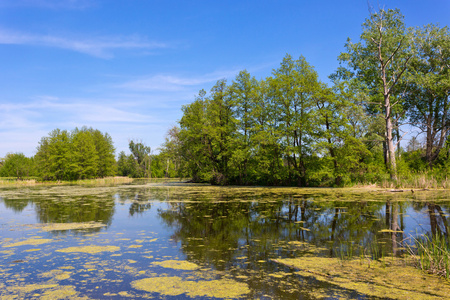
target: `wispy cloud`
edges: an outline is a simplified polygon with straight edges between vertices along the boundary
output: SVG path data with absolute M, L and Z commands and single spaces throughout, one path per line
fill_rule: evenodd
M 208 83 L 211 83 L 221 79 L 233 77 L 237 75 L 240 69 L 235 69 L 233 70 L 218 71 L 198 76 L 180 76 L 159 74 L 144 78 L 133 80 L 117 85 L 118 88 L 140 91 L 179 91 L 187 87 L 193 87 Z
M 152 41 L 136 35 L 130 36 L 113 37 L 103 36 L 93 38 L 73 39 L 65 37 L 50 35 L 36 35 L 19 32 L 0 29 L 0 44 L 5 44 L 26 45 L 52 47 L 70 50 L 102 58 L 113 58 L 113 50 L 124 49 L 142 49 L 146 50 L 162 48 L 167 48 L 169 44 L 165 43 Z
M 0 7 L 34 7 L 48 9 L 62 9 L 79 10 L 88 8 L 96 5 L 96 0 L 2 0 L 0 3 Z
M 31 101 L 19 103 L 15 102 L 0 102 L 0 141 L 0 157 L 4 156 L 9 152 L 22 152 L 29 156 L 33 155 L 40 139 L 56 128 L 71 130 L 77 127 L 86 126 L 98 129 L 111 135 L 118 151 L 127 150 L 127 141 L 131 138 L 141 138 L 147 140 L 152 148 L 156 149 L 163 138 L 166 131 L 169 126 L 166 116 L 171 114 L 171 108 L 164 110 L 146 109 L 137 103 L 131 103 L 126 99 L 117 99 L 61 98 L 50 96 L 38 96 Z

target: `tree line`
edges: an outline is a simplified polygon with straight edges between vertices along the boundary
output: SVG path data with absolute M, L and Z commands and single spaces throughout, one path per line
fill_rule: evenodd
M 129 141 L 130 154 L 120 152 L 116 161 L 111 137 L 91 128 L 76 129 L 70 132 L 56 129 L 40 141 L 36 155 L 30 159 L 19 153 L 9 154 L 0 163 L 0 176 L 20 177 L 36 176 L 46 180 L 72 180 L 117 175 L 135 177 L 189 177 L 195 182 L 209 182 L 213 184 L 323 186 L 379 182 L 387 178 L 395 182 L 398 178 L 420 173 L 446 179 L 450 169 L 449 107 L 450 79 L 450 28 L 432 24 L 415 28 L 407 28 L 400 10 L 381 10 L 371 13 L 363 24 L 359 42 L 346 41 L 345 51 L 338 56 L 339 66 L 335 72 L 329 75 L 330 85 L 320 80 L 318 74 L 303 56 L 295 58 L 287 54 L 269 77 L 258 80 L 244 69 L 229 83 L 225 80 L 218 80 L 210 91 L 201 90 L 192 103 L 182 107 L 183 114 L 178 126 L 171 128 L 157 155 L 141 141 Z M 400 147 L 400 141 L 406 135 L 410 141 L 406 148 Z M 404 131 L 409 127 L 415 128 L 415 133 Z
M 449 131 L 450 51 L 450 36 L 448 27 L 430 25 L 414 28 L 406 28 L 403 15 L 397 10 L 384 10 L 374 11 L 364 23 L 359 42 L 347 41 L 344 52 L 338 56 L 340 67 L 330 76 L 330 86 L 319 80 L 317 73 L 302 55 L 297 60 L 288 54 L 268 78 L 257 80 L 244 70 L 229 84 L 224 80 L 219 80 L 209 92 L 201 90 L 193 103 L 181 107 L 183 114 L 178 127 L 171 130 L 165 150 L 183 161 L 178 170 L 195 181 L 219 184 L 259 184 L 309 186 L 324 185 L 340 185 L 353 182 L 376 182 L 386 178 L 396 181 L 398 177 L 416 172 L 429 172 L 444 179 L 448 174 L 450 149 Z M 413 134 L 403 131 L 406 124 L 414 127 L 426 138 L 422 146 L 411 149 L 419 140 Z M 400 141 L 405 134 L 412 136 L 406 151 L 400 147 Z
M 27 157 L 22 153 L 8 153 L 5 158 L 0 159 L 0 177 L 9 177 L 18 179 L 35 178 L 46 181 L 74 180 L 100 178 L 112 176 L 127 176 L 135 178 L 170 177 L 175 177 L 177 174 L 170 160 L 163 154 L 151 155 L 151 149 L 141 141 L 129 141 L 129 147 L 131 154 L 127 155 L 122 150 L 116 162 L 115 150 L 111 136 L 107 133 L 103 133 L 93 128 L 82 127 L 81 129 L 76 128 L 71 131 L 56 129 L 50 132 L 48 136 L 42 137 L 37 148 L 37 153 L 31 157 Z
M 92 128 L 84 127 L 80 129 L 76 128 L 71 131 L 56 129 L 50 132 L 48 136 L 42 137 L 37 148 L 37 152 L 33 157 L 27 158 L 23 153 L 11 153 L 6 156 L 0 169 L 0 176 L 21 178 L 28 177 L 38 177 L 44 180 L 71 180 L 88 179 L 115 175 L 116 171 L 114 149 L 112 140 L 110 136 Z

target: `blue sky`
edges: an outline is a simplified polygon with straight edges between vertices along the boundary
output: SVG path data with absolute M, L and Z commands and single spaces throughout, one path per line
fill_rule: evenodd
M 343 50 L 347 37 L 358 40 L 363 22 L 369 15 L 367 0 L 285 1 L 281 0 L 237 1 L 104 0 L 0 0 L 0 158 L 10 152 L 22 152 L 28 156 L 34 155 L 40 139 L 56 128 L 71 130 L 84 125 L 98 129 L 111 135 L 118 153 L 123 150 L 128 152 L 128 139 L 142 140 L 156 152 L 169 128 L 175 125 L 181 116 L 181 105 L 191 103 L 200 89 L 209 90 L 218 79 L 227 78 L 230 82 L 240 70 L 246 69 L 258 79 L 270 76 L 272 70 L 278 67 L 286 52 L 297 58 L 302 54 L 316 70 L 323 81 L 338 67 L 337 57 Z M 450 24 L 450 0 L 379 0 L 371 2 L 374 7 L 400 8 L 407 26 L 421 26 L 432 22 L 445 26 Z

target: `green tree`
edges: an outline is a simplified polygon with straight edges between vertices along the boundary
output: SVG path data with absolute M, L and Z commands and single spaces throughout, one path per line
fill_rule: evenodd
M 450 33 L 448 27 L 440 28 L 435 25 L 428 25 L 421 28 L 417 28 L 414 32 L 414 39 L 416 51 L 411 63 L 411 69 L 405 87 L 406 91 L 405 96 L 408 114 L 411 124 L 419 128 L 421 132 L 426 133 L 425 152 L 425 157 L 429 167 L 432 168 L 434 163 L 438 157 L 441 150 L 444 146 L 450 127 L 450 103 L 449 99 L 450 91 Z
M 35 171 L 34 163 L 34 159 L 26 157 L 23 153 L 8 153 L 4 159 L 1 167 L 0 168 L 0 177 L 15 177 L 18 179 L 22 179 L 25 177 L 33 176 Z
M 134 169 L 133 176 L 134 178 L 152 177 L 151 172 L 151 148 L 145 145 L 144 143 L 131 140 L 129 143 L 129 148 L 131 152 L 135 162 L 133 169 Z
M 71 142 L 69 172 L 70 174 L 68 179 L 74 180 L 95 178 L 98 174 L 99 158 L 98 153 L 96 150 L 94 139 L 91 131 L 86 128 L 79 129 L 75 128 L 71 134 Z
M 182 154 L 182 145 L 180 139 L 180 127 L 174 126 L 168 130 L 166 135 L 165 140 L 160 149 L 160 155 L 161 159 L 165 165 L 165 173 L 164 173 L 166 177 L 184 177 L 186 174 L 186 164 Z
M 402 110 L 398 97 L 399 91 L 397 88 L 405 72 L 410 64 L 411 54 L 411 40 L 410 35 L 404 24 L 403 17 L 399 10 L 387 10 L 381 9 L 377 12 L 373 12 L 370 16 L 363 24 L 363 32 L 360 37 L 360 42 L 352 43 L 349 39 L 346 45 L 346 52 L 340 55 L 340 60 L 347 63 L 355 71 L 354 76 L 364 82 L 370 92 L 372 102 L 379 103 L 377 110 L 382 112 L 385 120 L 385 135 L 387 167 L 393 180 L 397 180 L 396 169 L 396 163 L 394 138 L 394 130 L 398 120 L 394 119 L 395 113 L 401 112 Z
M 98 157 L 97 172 L 97 177 L 101 177 L 114 176 L 116 172 L 115 155 L 115 150 L 113 142 L 111 137 L 107 132 L 103 133 L 96 129 L 90 128 L 87 130 L 91 133 L 95 147 L 95 150 Z
M 273 71 L 273 78 L 269 81 L 271 98 L 275 113 L 278 117 L 276 130 L 279 141 L 286 164 L 289 183 L 297 182 L 300 187 L 306 185 L 307 158 L 311 155 L 311 134 L 314 129 L 311 121 L 313 105 L 313 98 L 319 86 L 318 75 L 310 65 L 306 61 L 304 57 L 294 60 L 290 55 L 286 55 L 283 60 L 279 68 Z
M 132 171 L 132 166 L 130 166 L 128 157 L 123 150 L 119 154 L 118 158 L 117 167 L 117 171 L 119 176 L 131 176 L 133 169 Z
M 49 136 L 41 138 L 35 158 L 39 176 L 46 180 L 75 180 L 80 179 L 110 176 L 115 174 L 115 168 L 114 149 L 111 139 L 108 134 L 103 135 L 100 131 L 84 127 L 80 129 L 76 128 L 70 133 L 66 130 L 56 129 L 49 133 Z
M 257 95 L 254 99 L 254 103 L 252 111 L 253 126 L 250 135 L 254 165 L 253 166 L 254 180 L 259 184 L 269 184 L 274 185 L 281 184 L 284 175 L 284 171 L 281 167 L 283 163 L 282 158 L 282 153 L 277 130 L 279 121 L 275 107 L 272 102 L 270 87 L 270 77 L 265 80 L 258 81 Z
M 235 175 L 239 184 L 248 184 L 250 179 L 250 174 L 249 174 L 254 167 L 251 160 L 252 156 L 251 155 L 253 146 L 251 142 L 256 120 L 255 120 L 253 111 L 259 103 L 258 99 L 259 93 L 259 85 L 256 79 L 249 74 L 245 69 L 239 73 L 229 88 L 229 97 L 231 98 L 231 102 L 233 113 L 233 118 L 236 123 L 236 129 L 232 141 L 233 152 L 230 159 L 231 168 L 235 170 L 237 174 Z
M 35 156 L 39 171 L 39 175 L 45 180 L 61 180 L 70 178 L 69 172 L 70 156 L 71 152 L 70 137 L 70 133 L 66 130 L 56 129 L 50 132 L 48 137 L 42 137 L 37 150 L 36 156 Z
M 206 121 L 206 99 L 205 101 L 206 92 L 201 90 L 193 103 L 182 107 L 183 116 L 179 122 L 180 126 L 179 138 L 180 140 L 180 152 L 183 158 L 186 162 L 186 174 L 191 177 L 194 182 L 210 181 L 211 177 L 211 165 L 209 162 L 209 157 L 207 154 L 207 150 Z
M 232 105 L 225 80 L 219 80 L 211 90 L 211 96 L 207 99 L 205 124 L 207 153 L 212 167 L 212 173 L 211 182 L 217 184 L 227 184 L 230 176 L 229 163 L 233 152 L 231 139 L 235 130 L 235 121 L 232 114 Z

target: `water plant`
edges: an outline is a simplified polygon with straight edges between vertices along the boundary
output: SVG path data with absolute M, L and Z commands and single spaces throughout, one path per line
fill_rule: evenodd
M 415 248 L 415 251 L 410 251 L 417 258 L 416 263 L 419 268 L 431 274 L 436 274 L 449 280 L 450 274 L 450 246 L 447 238 L 443 233 L 438 233 L 434 235 L 423 235 L 413 239 Z M 409 250 L 414 250 L 411 246 Z

